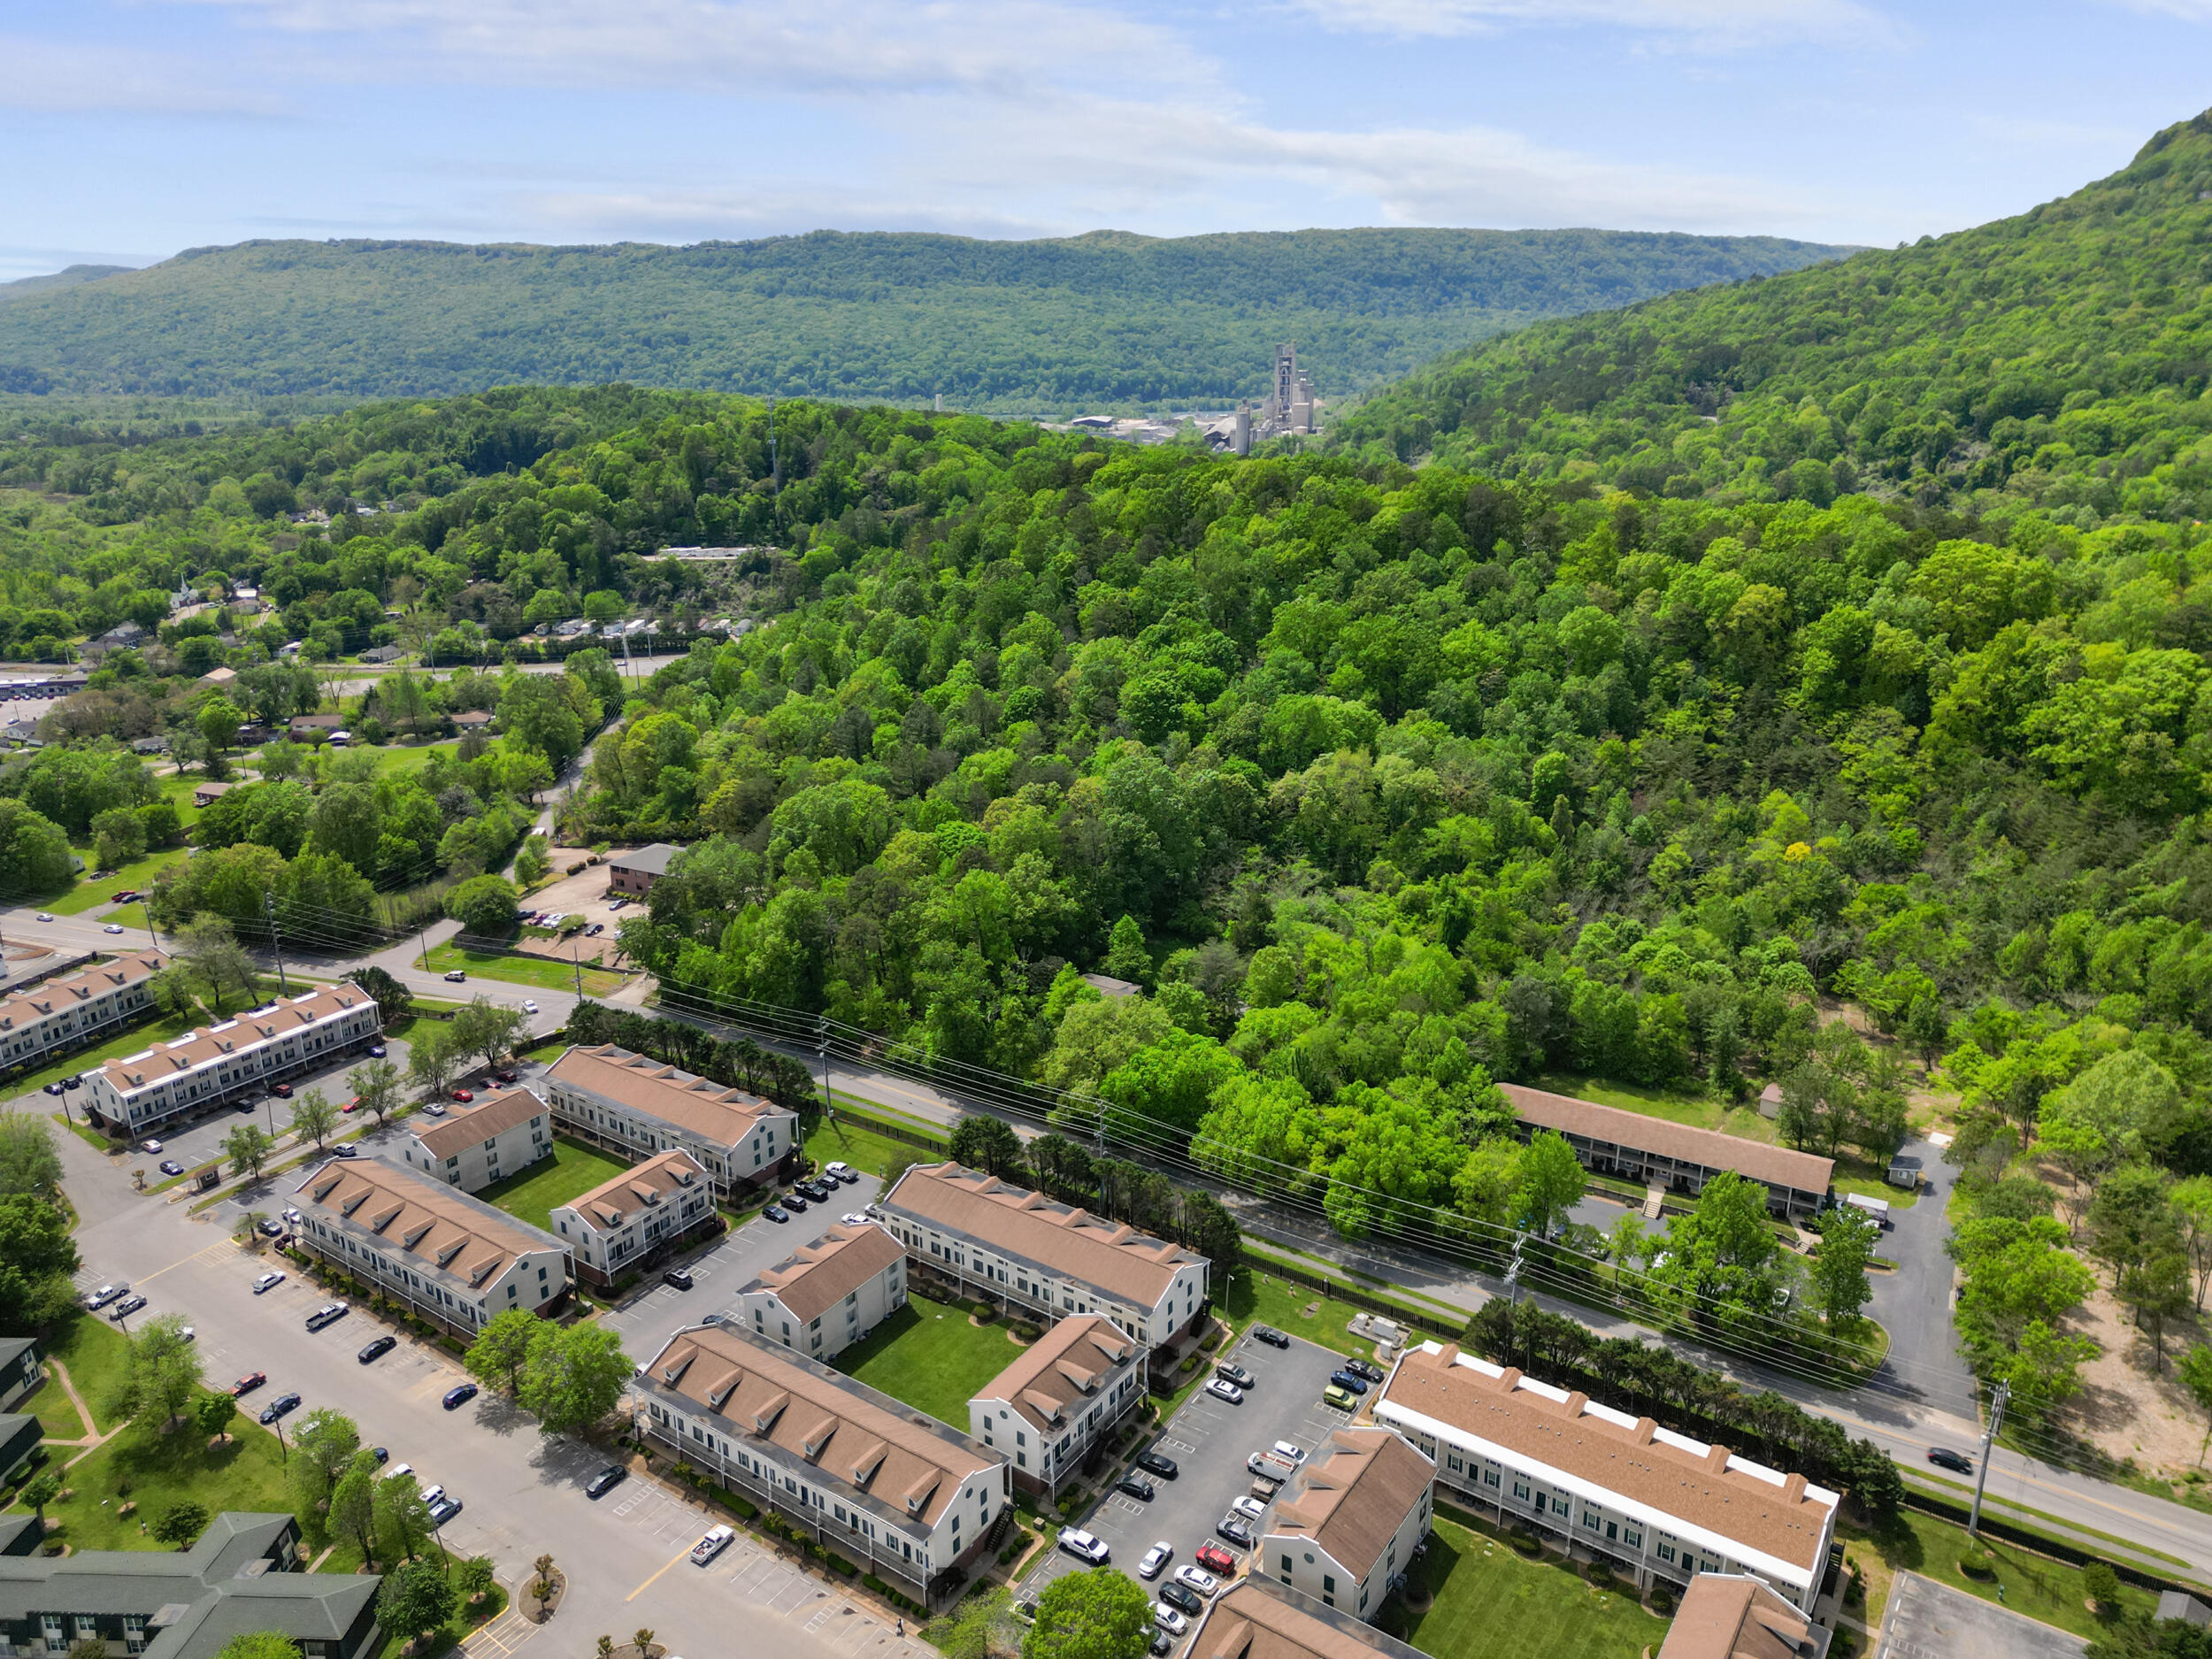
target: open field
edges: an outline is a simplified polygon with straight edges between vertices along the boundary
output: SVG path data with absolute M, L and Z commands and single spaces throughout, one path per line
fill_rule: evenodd
M 858 1125 L 841 1121 L 820 1123 L 806 1141 L 803 1152 L 818 1164 L 840 1160 L 866 1173 L 880 1176 L 895 1163 L 938 1161 L 942 1156 L 926 1148 L 872 1133 Z
M 1549 1072 L 1534 1079 L 1532 1087 L 1694 1127 L 1726 1133 L 1770 1145 L 1777 1140 L 1775 1125 L 1750 1105 L 1739 1105 L 1701 1094 L 1646 1087 L 1561 1072 Z
M 1240 1332 L 1253 1323 L 1265 1323 L 1320 1346 L 1348 1355 L 1363 1356 L 1371 1352 L 1374 1344 L 1354 1336 L 1346 1329 L 1349 1321 L 1363 1310 L 1267 1273 L 1263 1265 L 1241 1265 L 1233 1271 L 1219 1304 L 1221 1310 Z
M 93 1414 L 96 1430 L 104 1432 L 119 1419 L 115 1405 L 124 1381 L 127 1356 L 127 1340 L 103 1316 L 81 1312 L 72 1316 L 41 1344 L 46 1358 L 65 1366 L 78 1394 Z M 29 1409 L 39 1417 L 48 1438 L 79 1439 L 86 1434 L 81 1417 L 58 1379 L 50 1376 L 30 1398 Z
M 1466 1526 L 1439 1515 L 1426 1553 L 1409 1575 L 1434 1598 L 1425 1611 L 1411 1612 L 1397 1599 L 1385 1608 L 1382 1628 L 1440 1659 L 1480 1653 L 1486 1659 L 1628 1659 L 1656 1649 L 1667 1634 L 1668 1621 L 1644 1609 L 1632 1588 L 1594 1586 L 1557 1556 L 1525 1559 L 1486 1525 Z
M 620 1174 L 628 1166 L 575 1142 L 557 1136 L 553 1156 L 486 1187 L 477 1195 L 530 1225 L 550 1231 L 549 1210 Z
M 1917 1511 L 1903 1510 L 1895 1525 L 1878 1535 L 1845 1519 L 1838 1522 L 1837 1534 L 1866 1584 L 1865 1621 L 1878 1624 L 1897 1571 L 1909 1571 L 2085 1638 L 2095 1639 L 2104 1629 L 2088 1609 L 2081 1570 L 1993 1539 L 1984 1538 L 1997 1564 L 1993 1578 L 1980 1582 L 1960 1571 L 1958 1563 L 1969 1542 L 1963 1527 Z M 2148 1611 L 2156 1599 L 2148 1593 L 2123 1585 L 2122 1602 L 2131 1610 Z
M 204 1505 L 211 1514 L 227 1510 L 288 1511 L 291 1509 L 277 1439 L 247 1417 L 234 1418 L 230 1441 L 212 1446 L 188 1423 L 166 1434 L 142 1426 L 130 1427 L 58 1474 L 73 1496 L 47 1507 L 48 1518 L 64 1523 L 59 1537 L 77 1549 L 165 1549 L 142 1526 L 186 1500 Z M 126 1501 L 137 1506 L 128 1517 L 119 1512 Z
M 835 1368 L 964 1433 L 970 1398 L 1015 1359 L 1020 1349 L 1010 1340 L 1003 1320 L 980 1326 L 972 1325 L 967 1304 L 938 1302 L 910 1294 L 909 1305 L 881 1325 L 869 1339 L 845 1350 L 832 1363 Z
M 548 989 L 575 991 L 578 985 L 578 969 L 570 963 L 549 957 L 515 956 L 467 949 L 446 943 L 428 951 L 428 970 L 440 972 L 460 969 L 474 976 Z M 582 994 L 592 996 L 605 996 L 621 988 L 625 981 L 624 975 L 587 966 L 580 971 Z
M 73 887 L 58 896 L 43 902 L 43 908 L 56 914 L 80 914 L 110 900 L 117 891 L 150 888 L 157 872 L 188 856 L 190 849 L 181 847 L 158 850 L 119 868 L 112 875 L 96 883 L 80 879 Z M 90 856 L 89 849 L 79 849 L 88 860 Z

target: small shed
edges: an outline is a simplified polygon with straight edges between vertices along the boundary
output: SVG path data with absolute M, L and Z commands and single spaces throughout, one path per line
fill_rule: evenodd
M 2160 1623 L 2178 1620 L 2201 1628 L 2212 1624 L 2212 1608 L 2188 1593 L 2177 1589 L 2162 1592 L 2157 1604 L 2155 1620 Z
M 1910 1190 L 1916 1190 L 1922 1177 L 1923 1161 L 1919 1156 L 1901 1154 L 1893 1155 L 1886 1177 L 1887 1185 Z
M 1109 999 L 1125 998 L 1138 995 L 1141 988 L 1138 984 L 1099 972 L 1088 972 L 1079 976 L 1084 981 Z

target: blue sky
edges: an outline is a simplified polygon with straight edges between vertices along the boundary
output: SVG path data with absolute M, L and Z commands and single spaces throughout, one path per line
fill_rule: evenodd
M 185 248 L 263 237 L 424 237 L 470 242 L 687 242 L 833 228 L 918 228 L 993 236 L 1052 235 L 1107 227 L 1153 234 L 1384 224 L 1693 229 L 1886 244 L 2013 213 L 2122 165 L 2153 130 L 2212 105 L 2212 0 L 1912 4 L 1868 0 L 8 0 L 0 19 L 0 279 L 89 261 L 142 264 Z

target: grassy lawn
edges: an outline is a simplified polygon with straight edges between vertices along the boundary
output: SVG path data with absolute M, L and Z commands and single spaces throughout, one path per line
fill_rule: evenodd
M 1984 1583 L 1970 1578 L 1958 1570 L 1958 1559 L 1968 1545 L 1964 1528 L 1925 1514 L 1905 1509 L 1893 1527 L 1878 1535 L 1840 1519 L 1836 1532 L 1866 1583 L 1865 1622 L 1878 1624 L 1898 1571 L 1909 1571 L 2085 1638 L 2097 1638 L 2104 1630 L 2088 1609 L 2081 1570 L 1984 1536 L 1998 1564 L 1994 1578 Z M 2121 1592 L 2124 1606 L 2133 1611 L 2149 1612 L 2156 1599 L 2149 1593 L 2124 1585 Z
M 1776 1126 L 1750 1106 L 1738 1105 L 1701 1095 L 1564 1073 L 1547 1073 L 1534 1079 L 1534 1087 L 1696 1127 L 1725 1133 L 1770 1144 L 1776 1141 Z
M 510 956 L 465 949 L 447 943 L 428 951 L 428 970 L 442 972 L 460 968 L 473 975 L 548 989 L 573 992 L 577 983 L 577 968 L 572 964 L 549 958 Z M 624 976 L 598 968 L 581 969 L 582 987 L 586 995 L 604 996 L 622 987 Z
M 45 1084 L 95 1068 L 107 1059 L 143 1052 L 157 1042 L 174 1040 L 193 1028 L 195 1021 L 180 1017 L 163 1017 L 110 1037 L 99 1044 L 76 1051 L 54 1063 L 11 1080 L 5 1087 L 13 1094 L 30 1094 L 42 1089 Z
M 909 1305 L 882 1325 L 866 1340 L 846 1349 L 833 1363 L 835 1368 L 964 1433 L 970 1399 L 1018 1356 L 1020 1349 L 1010 1341 L 1003 1321 L 980 1326 L 972 1325 L 967 1305 L 939 1303 L 911 1294 Z
M 109 1322 L 97 1315 L 74 1314 L 41 1345 L 45 1356 L 65 1366 L 80 1396 L 92 1411 L 99 1432 L 110 1429 L 119 1417 L 112 1404 L 122 1386 L 127 1355 L 127 1340 Z M 81 1418 L 58 1380 L 50 1377 L 29 1399 L 49 1437 L 76 1440 L 85 1434 Z
M 1268 1273 L 1263 1266 L 1245 1265 L 1234 1270 L 1220 1308 L 1227 1317 L 1240 1332 L 1253 1323 L 1263 1323 L 1343 1354 L 1363 1356 L 1371 1352 L 1374 1344 L 1355 1337 L 1347 1329 L 1348 1323 L 1363 1310 L 1347 1302 L 1329 1298 Z
M 1645 1611 L 1632 1591 L 1595 1587 L 1555 1556 L 1525 1560 L 1485 1526 L 1467 1527 L 1438 1516 L 1427 1555 L 1412 1570 L 1433 1599 L 1425 1611 L 1414 1613 L 1395 1599 L 1384 1610 L 1381 1627 L 1424 1652 L 1447 1659 L 1479 1653 L 1486 1659 L 1632 1659 L 1640 1653 L 1656 1650 L 1667 1634 L 1668 1621 Z
M 167 1435 L 136 1426 L 127 1429 L 67 1470 L 57 1471 L 74 1496 L 47 1507 L 48 1518 L 64 1523 L 59 1536 L 78 1549 L 164 1549 L 140 1527 L 188 1498 L 210 1510 L 288 1511 L 291 1509 L 276 1438 L 242 1416 L 234 1419 L 230 1442 L 211 1447 L 189 1424 Z M 137 1504 L 136 1513 L 127 1517 L 117 1512 L 124 1500 Z
M 840 1160 L 864 1172 L 881 1176 L 891 1164 L 935 1160 L 942 1156 L 926 1148 L 878 1134 L 856 1125 L 826 1122 L 818 1125 L 804 1145 L 805 1155 L 819 1164 Z
M 478 1195 L 518 1218 L 541 1229 L 550 1230 L 549 1210 L 620 1174 L 627 1166 L 566 1139 L 557 1139 L 553 1156 L 482 1190 Z
M 182 847 L 160 850 L 119 868 L 112 877 L 93 883 L 81 880 L 63 895 L 46 902 L 43 907 L 56 914 L 79 914 L 109 900 L 119 890 L 150 888 L 155 872 L 188 856 L 189 849 Z M 88 859 L 90 853 L 81 849 Z

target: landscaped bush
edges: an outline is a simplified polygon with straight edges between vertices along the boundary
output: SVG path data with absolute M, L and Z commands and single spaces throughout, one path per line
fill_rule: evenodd
M 2117 1610 L 2119 1605 L 2120 1584 L 2116 1569 L 2109 1563 L 2093 1560 L 2083 1568 L 2084 1586 L 2091 1601 L 2094 1602 L 2101 1617 Z
M 1035 1325 L 1025 1321 L 1016 1321 L 1010 1324 L 1009 1329 L 1015 1337 L 1025 1342 L 1034 1342 L 1041 1337 L 1041 1329 Z
M 996 1311 L 988 1301 L 978 1301 L 973 1306 L 972 1312 L 977 1320 L 985 1323 L 988 1323 L 995 1318 Z
M 849 1578 L 859 1571 L 855 1563 L 831 1551 L 827 1557 L 827 1565 L 830 1571 Z
M 1663 1584 L 1655 1584 L 1650 1592 L 1649 1602 L 1654 1611 L 1662 1616 L 1672 1616 L 1677 1605 L 1677 1598 L 1671 1587 Z
M 1959 1558 L 1957 1563 L 1958 1569 L 1964 1577 L 1978 1581 L 1985 1581 L 1995 1577 L 1996 1564 L 1993 1556 L 1985 1551 L 1970 1551 Z

